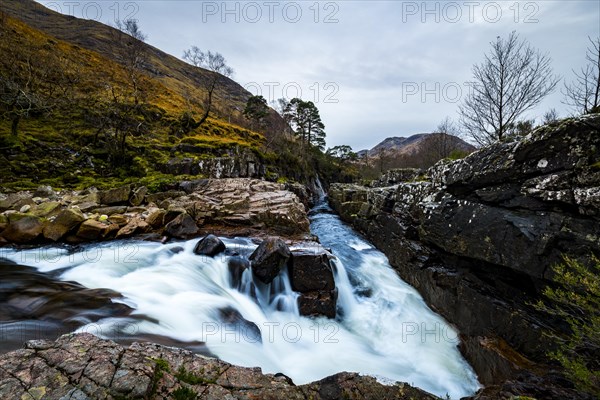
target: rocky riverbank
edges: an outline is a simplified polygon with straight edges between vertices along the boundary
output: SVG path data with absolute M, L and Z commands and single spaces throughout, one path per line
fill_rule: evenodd
M 130 185 L 102 191 L 92 188 L 77 192 L 64 191 L 56 193 L 51 187 L 41 187 L 36 191 L 0 195 L 0 243 L 10 244 L 79 243 L 143 236 L 156 239 L 165 238 L 187 239 L 210 233 L 251 236 L 264 236 L 270 234 L 281 234 L 290 237 L 302 238 L 308 234 L 309 227 L 305 206 L 296 194 L 286 189 L 285 185 L 253 179 L 233 178 L 182 182 L 170 191 L 149 194 L 147 187 Z
M 146 343 L 135 343 L 127 347 L 87 334 L 63 336 L 54 342 L 42 341 L 31 341 L 22 349 L 0 357 L 0 397 L 8 399 L 164 399 L 312 399 L 316 400 L 351 399 L 433 399 L 437 398 L 422 391 L 400 383 L 390 386 L 383 386 L 371 377 L 360 376 L 354 373 L 341 373 L 310 384 L 297 386 L 286 376 L 279 374 L 263 374 L 259 368 L 248 368 L 238 367 L 216 359 L 193 354 L 189 351 Z
M 385 253 L 402 278 L 418 289 L 431 307 L 458 327 L 462 335 L 462 352 L 474 367 L 482 383 L 488 387 L 478 398 L 507 398 L 513 395 L 525 395 L 548 399 L 583 398 L 549 361 L 546 355 L 553 345 L 545 332 L 564 330 L 564 324 L 539 313 L 531 306 L 552 278 L 552 266 L 561 261 L 561 254 L 583 259 L 600 252 L 600 118 L 596 115 L 567 120 L 540 128 L 519 142 L 496 144 L 474 153 L 462 160 L 439 163 L 422 176 L 417 173 L 395 174 L 410 176 L 414 181 L 381 187 L 382 179 L 373 187 L 337 184 L 330 187 L 330 201 L 335 210 Z

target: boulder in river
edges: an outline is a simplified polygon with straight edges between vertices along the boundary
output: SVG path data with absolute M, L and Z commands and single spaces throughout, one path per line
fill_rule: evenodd
M 306 316 L 324 316 L 330 318 L 335 318 L 336 314 L 337 294 L 337 290 L 330 290 L 328 291 L 322 290 L 320 291 L 313 291 L 301 293 L 298 299 L 298 305 L 300 314 Z
M 257 278 L 264 283 L 270 283 L 279 273 L 286 264 L 291 256 L 291 253 L 288 247 L 282 239 L 273 237 L 269 237 L 263 241 L 255 251 L 251 254 L 250 258 L 252 271 Z
M 197 255 L 202 255 L 206 256 L 213 257 L 218 254 L 224 252 L 226 248 L 225 244 L 215 235 L 209 234 L 199 241 L 196 245 L 193 252 Z
M 312 251 L 314 250 L 299 249 L 292 252 L 293 257 L 290 263 L 290 280 L 294 291 L 301 292 L 306 292 L 320 290 L 333 290 L 335 287 L 333 272 L 328 253 L 323 250 Z
M 250 264 L 248 260 L 238 256 L 232 256 L 228 261 L 228 269 L 231 280 L 231 285 L 235 288 L 239 288 L 241 284 L 242 278 L 244 271 L 250 268 Z

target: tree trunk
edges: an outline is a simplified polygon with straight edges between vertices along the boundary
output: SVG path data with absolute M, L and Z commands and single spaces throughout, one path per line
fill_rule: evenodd
M 215 84 L 214 84 L 209 88 L 204 115 L 201 118 L 198 123 L 198 126 L 202 125 L 205 122 L 209 115 L 212 103 L 212 98 L 213 92 L 215 88 Z
M 17 136 L 18 134 L 18 125 L 20 121 L 21 116 L 18 114 L 16 114 L 13 118 L 11 126 L 11 131 L 12 135 Z

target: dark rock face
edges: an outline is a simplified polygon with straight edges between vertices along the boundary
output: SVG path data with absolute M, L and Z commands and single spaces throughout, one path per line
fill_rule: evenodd
M 313 251 L 294 251 L 292 259 L 290 263 L 290 278 L 293 290 L 300 292 L 305 292 L 319 290 L 333 290 L 335 286 L 332 267 L 329 261 L 329 256 L 324 252 L 317 253 Z
M 328 291 L 312 291 L 301 293 L 298 299 L 299 314 L 307 316 L 325 316 L 329 318 L 335 318 L 336 314 L 337 294 L 337 290 L 332 290 Z
M 28 342 L 25 348 L 0 356 L 0 397 L 7 399 L 31 398 L 66 399 L 170 399 L 186 388 L 200 398 L 211 399 L 263 399 L 267 400 L 284 399 L 305 399 L 322 400 L 347 399 L 432 400 L 436 397 L 403 383 L 387 386 L 380 384 L 373 378 L 351 373 L 341 373 L 310 384 L 296 386 L 284 375 L 263 374 L 259 368 L 238 367 L 216 359 L 193 354 L 189 351 L 147 343 L 134 343 L 127 348 L 111 341 L 103 340 L 89 334 L 64 335 L 54 342 L 40 340 Z M 196 378 L 192 381 L 177 374 L 182 369 Z
M 228 269 L 231 279 L 232 287 L 239 288 L 241 284 L 242 280 L 242 276 L 244 272 L 250 267 L 250 262 L 243 258 L 238 256 L 234 256 L 229 259 L 228 264 Z
M 288 261 L 291 256 L 291 253 L 287 245 L 279 238 L 270 237 L 264 240 L 254 252 L 250 255 L 251 266 L 254 276 L 264 283 L 271 283 Z
M 195 254 L 213 257 L 218 254 L 224 252 L 226 248 L 225 244 L 215 235 L 209 234 L 198 242 L 193 250 Z
M 293 291 L 300 292 L 298 300 L 299 311 L 301 315 L 310 316 L 325 316 L 332 319 L 336 316 L 337 298 L 337 293 L 334 280 L 333 269 L 329 259 L 333 256 L 327 251 L 319 246 L 306 249 L 296 249 L 292 251 L 292 257 L 289 263 L 289 275 Z
M 38 272 L 35 268 L 17 265 L 0 258 L 0 282 L 4 283 L 0 286 L 0 330 L 2 337 L 0 344 L 0 352 L 21 348 L 25 340 L 39 337 L 55 338 L 64 333 L 70 332 L 86 323 L 109 317 L 128 316 L 132 309 L 121 303 L 111 301 L 122 296 L 119 293 L 105 289 L 89 289 L 73 282 L 65 282 L 55 279 L 51 275 Z M 0 398 L 11 398 L 0 394 Z
M 598 205 L 600 152 L 600 115 L 591 115 L 561 122 L 540 128 L 519 142 L 494 144 L 456 162 L 440 162 L 428 171 L 429 182 L 403 183 L 395 186 L 370 188 L 353 185 L 331 185 L 329 196 L 332 205 L 343 219 L 350 222 L 386 254 L 402 278 L 417 289 L 434 309 L 459 328 L 463 336 L 462 351 L 477 372 L 482 383 L 491 387 L 512 380 L 512 394 L 528 394 L 520 380 L 535 377 L 538 393 L 545 386 L 548 390 L 546 398 L 565 398 L 559 380 L 555 379 L 546 355 L 554 345 L 543 332 L 563 329 L 561 324 L 537 312 L 531 307 L 552 277 L 551 266 L 560 262 L 562 253 L 581 259 L 600 253 L 600 209 Z M 568 397 L 576 398 L 584 396 L 572 391 Z

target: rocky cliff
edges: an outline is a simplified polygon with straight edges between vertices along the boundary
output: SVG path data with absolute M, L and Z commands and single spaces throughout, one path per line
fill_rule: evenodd
M 520 141 L 494 144 L 458 161 L 438 163 L 416 182 L 408 182 L 386 187 L 365 187 L 353 185 L 332 185 L 329 192 L 331 204 L 343 219 L 351 223 L 386 254 L 402 278 L 419 290 L 430 306 L 458 327 L 462 335 L 462 351 L 478 373 L 481 382 L 488 387 L 479 397 L 509 397 L 513 395 L 527 395 L 542 398 L 582 398 L 549 362 L 546 355 L 553 345 L 545 332 L 564 330 L 564 324 L 539 313 L 531 305 L 552 278 L 552 266 L 560 261 L 563 254 L 583 259 L 600 252 L 600 115 L 565 120 L 539 128 Z

